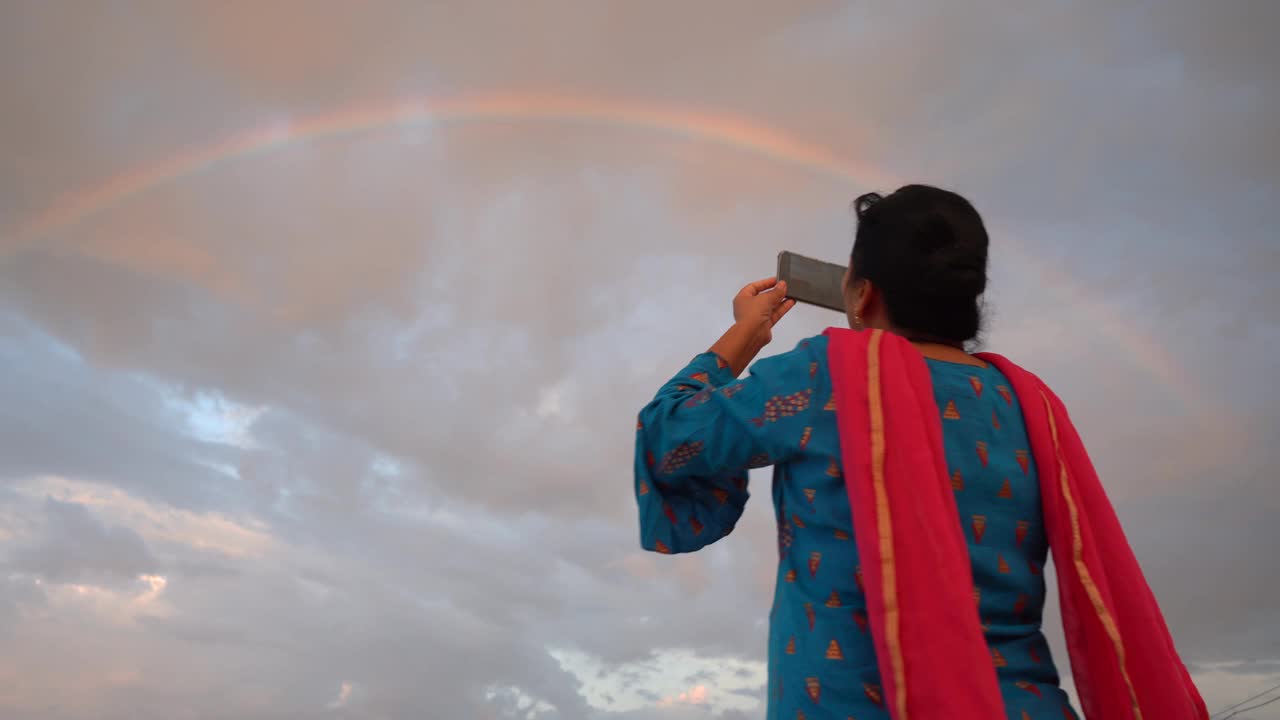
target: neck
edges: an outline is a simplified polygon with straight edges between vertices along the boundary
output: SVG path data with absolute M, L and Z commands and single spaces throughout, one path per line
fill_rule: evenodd
M 972 365 L 978 367 L 986 367 L 986 363 L 958 348 L 927 343 L 912 342 L 914 346 L 927 358 L 961 364 Z
M 985 363 L 969 354 L 965 351 L 962 343 L 942 339 L 923 334 L 895 330 L 890 330 L 903 337 L 913 344 L 926 358 L 981 367 L 985 367 Z
M 890 330 L 911 342 L 920 345 L 931 345 L 948 347 L 958 349 L 963 351 L 963 342 L 954 341 L 927 334 L 895 329 Z

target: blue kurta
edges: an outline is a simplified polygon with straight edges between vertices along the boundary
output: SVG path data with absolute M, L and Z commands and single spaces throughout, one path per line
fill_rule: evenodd
M 792 720 L 889 720 L 869 628 L 849 502 L 844 483 L 825 336 L 805 340 L 793 351 L 757 361 L 746 378 L 738 381 L 715 354 L 702 354 L 664 386 L 638 418 L 635 472 L 643 548 L 664 553 L 691 553 L 729 534 L 747 502 L 747 469 L 773 465 L 773 495 L 778 532 L 779 565 L 770 624 L 768 718 Z M 1037 477 L 1021 412 L 1004 376 L 997 369 L 928 360 L 960 522 L 967 538 L 980 616 L 1010 720 L 1074 718 L 1040 627 L 1046 588 L 1042 572 L 1047 554 Z

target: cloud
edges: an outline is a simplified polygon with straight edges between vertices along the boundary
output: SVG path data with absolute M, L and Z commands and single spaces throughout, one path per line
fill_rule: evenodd
M 707 704 L 709 691 L 705 685 L 696 685 L 687 690 L 680 692 L 678 695 L 665 697 L 658 703 L 659 707 L 669 707 L 675 705 L 703 705 Z
M 344 707 L 350 701 L 353 690 L 352 684 L 348 682 L 343 682 L 340 687 L 337 696 L 329 705 L 329 709 L 336 709 Z
M 106 527 L 92 515 L 83 504 L 60 502 L 48 496 L 44 504 L 45 526 L 44 537 L 34 544 L 19 549 L 14 553 L 13 564 L 15 569 L 39 575 L 59 584 L 103 577 L 130 579 L 156 571 L 157 562 L 140 536 L 128 527 Z

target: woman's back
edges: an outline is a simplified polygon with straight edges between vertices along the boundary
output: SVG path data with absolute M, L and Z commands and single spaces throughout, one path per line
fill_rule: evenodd
M 1032 719 L 1051 709 L 1057 711 L 1045 717 L 1061 718 L 1066 704 L 1041 626 L 1045 592 L 1043 571 L 1049 549 L 1043 523 L 1039 482 L 1020 408 L 1014 398 L 1007 379 L 993 366 L 977 367 L 927 359 L 943 432 L 943 444 L 961 525 L 966 538 L 981 622 L 1004 693 L 1006 709 L 1025 708 Z
M 825 336 L 808 339 L 791 352 L 758 362 L 748 382 L 738 382 L 711 357 L 703 355 L 669 383 L 641 416 L 640 443 L 653 458 L 647 469 L 655 483 L 638 488 L 645 546 L 675 552 L 693 550 L 730 531 L 746 499 L 744 482 L 726 477 L 722 483 L 685 481 L 706 477 L 706 469 L 775 463 L 773 494 L 778 527 L 779 565 L 769 644 L 769 718 L 888 718 L 867 612 L 843 469 Z M 1020 410 L 997 369 L 929 360 L 948 464 L 972 561 L 980 612 L 1010 719 L 1072 717 L 1039 624 L 1046 591 L 1042 573 L 1048 547 L 1041 526 L 1039 491 Z

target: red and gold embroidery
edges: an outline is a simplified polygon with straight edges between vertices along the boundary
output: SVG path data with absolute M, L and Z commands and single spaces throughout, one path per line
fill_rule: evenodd
M 955 404 L 954 400 L 948 400 L 943 414 L 943 418 L 949 420 L 959 420 L 961 417 Z
M 703 450 L 704 445 L 703 441 L 683 442 L 665 456 L 659 469 L 660 474 L 670 474 L 684 467 Z
M 699 391 L 683 403 L 681 407 L 688 408 L 693 408 L 705 404 L 710 400 L 712 393 L 712 389 L 704 389 Z
M 766 401 L 763 418 L 763 422 L 775 422 L 782 418 L 793 416 L 805 410 L 809 407 L 812 390 L 807 389 L 785 396 L 776 396 Z
M 841 648 L 837 640 L 832 639 L 829 644 L 825 656 L 826 660 L 841 661 L 845 659 Z
M 1025 594 L 1020 594 L 1015 602 L 1013 609 L 1016 618 L 1021 620 L 1029 605 L 1029 597 Z
M 985 532 L 987 521 L 987 517 L 983 515 L 972 515 L 972 527 L 975 539 L 978 544 L 982 542 Z
M 1043 697 L 1042 693 L 1036 685 L 1028 681 L 1020 680 L 1014 684 L 1019 688 L 1025 690 L 1039 697 Z
M 820 701 L 821 688 L 819 679 L 814 677 L 808 677 L 806 680 L 806 691 L 811 700 L 816 704 Z

